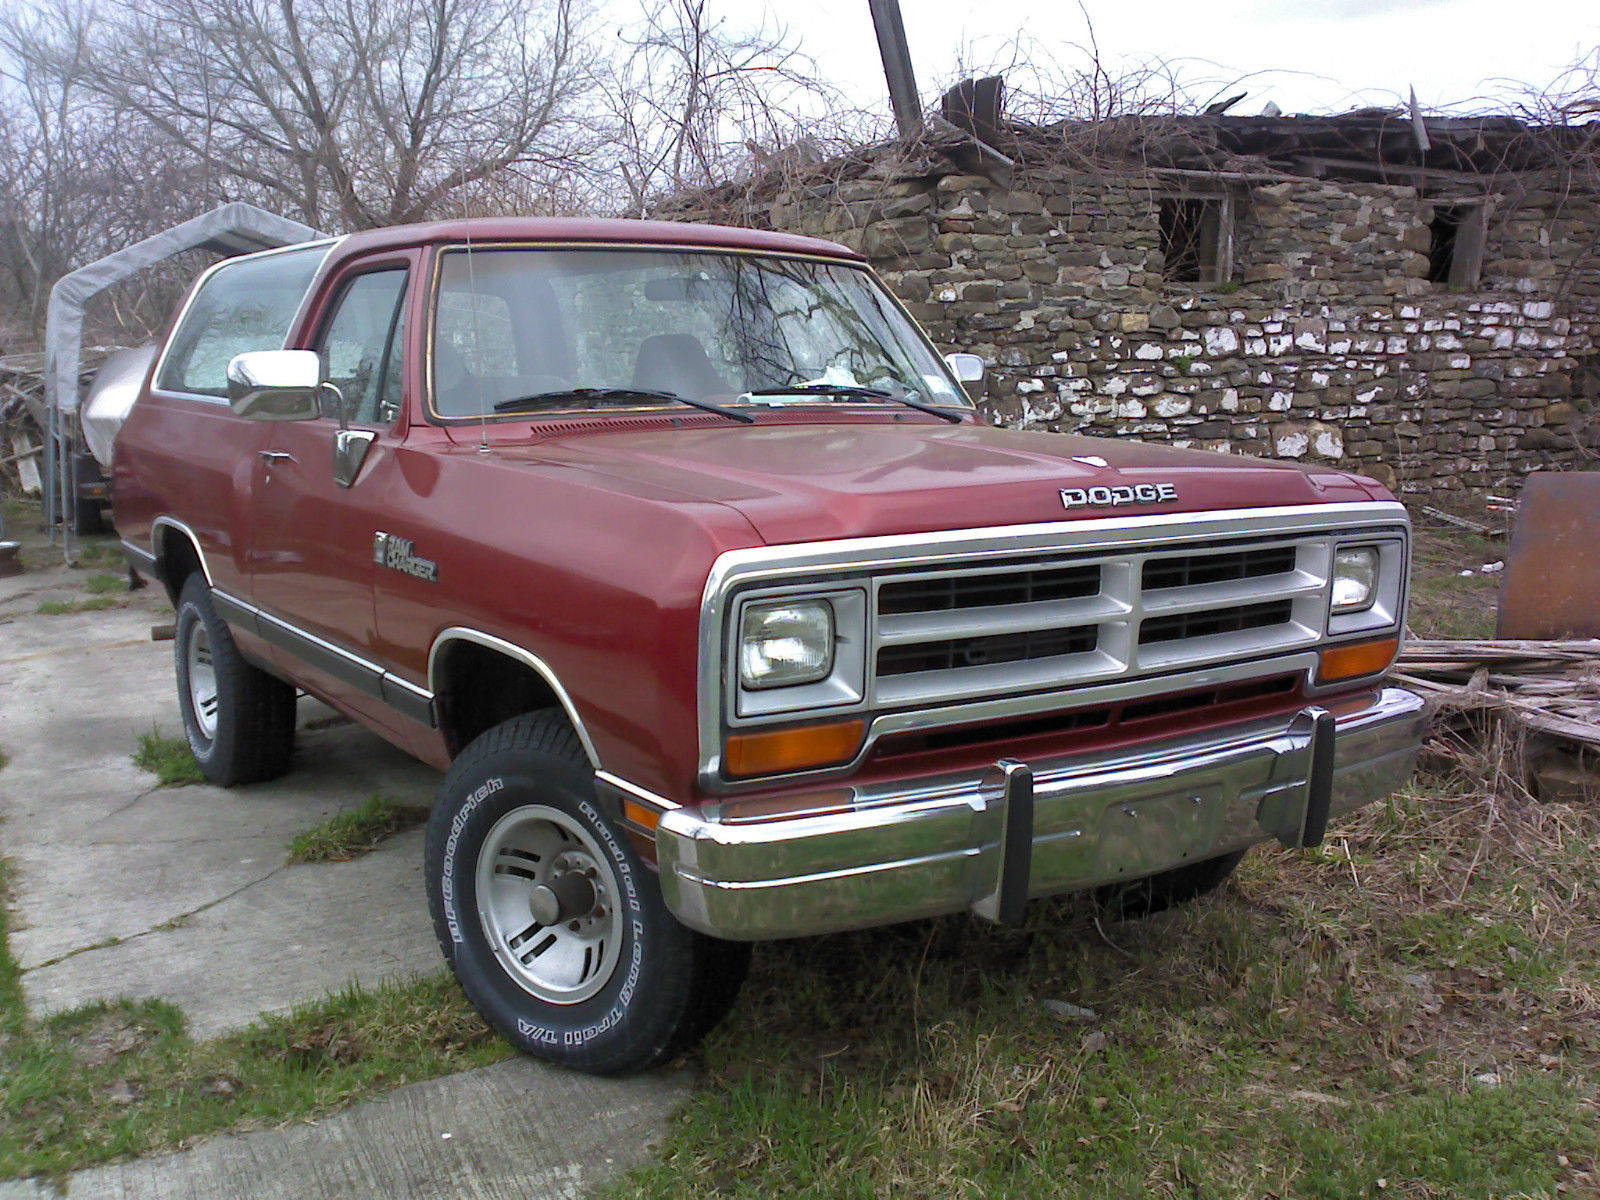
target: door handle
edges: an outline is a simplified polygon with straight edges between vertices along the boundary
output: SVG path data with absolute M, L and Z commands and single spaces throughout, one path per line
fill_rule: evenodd
M 292 453 L 263 450 L 258 452 L 260 457 L 270 466 L 276 462 L 280 461 L 297 462 Z

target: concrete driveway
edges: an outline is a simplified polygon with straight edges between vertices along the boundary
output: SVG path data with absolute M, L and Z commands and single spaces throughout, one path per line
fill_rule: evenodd
M 13 864 L 17 923 L 11 935 L 31 1009 L 43 1014 L 114 995 L 159 996 L 183 1009 L 196 1036 L 208 1037 L 345 985 L 440 968 L 421 877 L 421 830 L 414 830 L 349 863 L 287 866 L 286 849 L 294 835 L 379 792 L 413 804 L 430 804 L 438 774 L 311 700 L 302 700 L 294 768 L 281 780 L 232 791 L 204 786 L 164 787 L 130 761 L 142 732 L 181 733 L 173 680 L 172 643 L 151 640 L 151 626 L 172 619 L 164 595 L 151 588 L 135 594 L 126 608 L 55 616 L 35 615 L 39 596 L 54 593 L 59 570 L 0 582 L 0 745 L 12 761 L 0 775 L 3 851 Z
M 12 950 L 22 965 L 25 997 L 36 1016 L 118 996 L 164 998 L 183 1010 L 195 1037 L 209 1037 L 346 986 L 443 968 L 429 920 L 421 868 L 421 830 L 414 830 L 349 863 L 288 866 L 289 839 L 378 791 L 410 804 L 430 804 L 439 775 L 313 701 L 301 699 L 294 767 L 282 780 L 232 791 L 203 786 L 163 788 L 130 760 L 142 732 L 180 734 L 170 641 L 152 641 L 151 627 L 173 619 L 164 594 L 149 587 L 105 611 L 48 616 L 36 612 L 42 599 L 83 599 L 85 572 L 54 566 L 0 581 L 0 747 L 11 761 L 0 773 L 0 852 L 12 864 Z M 248 1167 L 262 1196 L 574 1196 L 642 1158 L 688 1090 L 687 1072 L 661 1073 L 625 1081 L 597 1081 L 521 1058 L 478 1072 L 414 1086 L 321 1123 L 322 1134 L 370 1144 L 361 1155 L 326 1158 L 306 1151 L 318 1135 L 288 1130 L 221 1138 L 197 1150 L 74 1175 L 68 1194 L 131 1200 L 229 1195 L 234 1172 Z M 21 1181 L 0 1184 L 0 1199 L 41 1194 Z M 465 1128 L 475 1133 L 442 1158 L 439 1139 Z

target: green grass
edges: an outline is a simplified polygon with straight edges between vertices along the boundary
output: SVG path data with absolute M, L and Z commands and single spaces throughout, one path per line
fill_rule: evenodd
M 162 735 L 158 729 L 153 728 L 150 732 L 140 735 L 139 746 L 133 756 L 134 764 L 156 774 L 162 786 L 171 786 L 204 783 L 204 775 L 185 738 Z
M 148 1152 L 229 1128 L 270 1126 L 316 1116 L 381 1090 L 499 1060 L 510 1052 L 504 1042 L 493 1036 L 446 975 L 435 975 L 367 989 L 354 988 L 216 1040 L 198 1043 L 184 1034 L 182 1014 L 165 1002 L 123 1000 L 94 1004 L 43 1020 L 29 1021 L 21 1006 L 20 988 L 6 989 L 5 958 L 0 959 L 0 1114 L 0 1179 L 37 1175 L 49 1178 L 111 1158 Z
M 1081 897 L 1034 903 L 1022 928 L 1000 929 L 962 918 L 758 947 L 751 977 L 732 1017 L 706 1040 L 702 1086 L 675 1125 L 662 1159 L 608 1191 L 610 1197 L 1327 1197 L 1546 1197 L 1593 1188 L 1600 1144 L 1593 1103 L 1600 1080 L 1600 899 L 1589 883 L 1600 814 L 1582 807 L 1513 805 L 1436 781 L 1341 821 L 1322 850 L 1308 855 L 1259 848 L 1215 897 L 1144 921 L 1107 922 Z M 1061 1020 L 1046 999 L 1092 1008 L 1094 1020 Z
M 0 1062 L 4 1061 L 4 1050 L 11 1040 L 20 1034 L 25 1022 L 25 1012 L 22 989 L 20 965 L 11 954 L 7 938 L 10 904 L 9 863 L 0 857 Z
M 122 567 L 126 561 L 119 540 L 113 535 L 92 535 L 81 538 L 76 542 L 77 566 L 81 568 L 104 567 Z M 125 589 L 125 576 L 113 576 Z
M 103 610 L 116 606 L 119 598 L 112 595 L 97 595 L 82 600 L 72 601 L 61 601 L 51 600 L 41 601 L 35 611 L 41 615 L 62 615 Z
M 421 824 L 427 820 L 429 810 L 426 806 L 404 805 L 390 797 L 375 793 L 353 809 L 338 813 L 322 823 L 296 836 L 289 845 L 289 862 L 294 863 L 332 862 L 349 860 L 369 852 L 383 839 Z
M 85 598 L 73 600 L 46 600 L 39 603 L 35 611 L 41 615 L 62 615 L 103 610 L 119 605 L 119 598 L 128 592 L 126 578 L 109 572 L 98 572 L 82 580 L 82 587 L 89 595 Z M 80 565 L 105 556 L 106 547 L 87 544 L 81 548 Z
M 216 1040 L 195 1041 L 186 1034 L 182 1014 L 164 1001 L 122 999 L 100 1002 L 42 1019 L 31 1018 L 25 1006 L 19 966 L 8 946 L 7 862 L 0 858 L 0 1180 L 32 1176 L 58 1180 L 64 1173 L 110 1159 L 168 1148 L 224 1129 L 269 1127 L 311 1118 L 396 1086 L 496 1062 L 512 1052 L 475 1013 L 449 975 L 442 973 L 365 988 L 354 987 Z
M 124 593 L 128 590 L 126 577 L 108 573 L 97 573 L 84 580 L 83 585 L 84 589 L 93 595 L 100 595 Z

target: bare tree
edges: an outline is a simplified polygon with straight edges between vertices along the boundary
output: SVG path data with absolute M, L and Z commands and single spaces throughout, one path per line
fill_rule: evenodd
M 448 211 L 457 193 L 507 169 L 567 161 L 586 139 L 575 114 L 591 80 L 581 60 L 573 0 L 529 4 L 514 0 L 101 0 L 93 9 L 49 9 L 5 22 L 0 37 L 29 71 L 57 80 L 72 76 L 110 111 L 144 122 L 172 151 L 195 162 L 219 198 L 259 198 L 316 226 L 358 228 L 422 219 Z
M 137 121 L 103 107 L 82 84 L 81 28 L 68 28 L 61 71 L 49 75 L 24 70 L 22 64 L 0 58 L 0 291 L 9 325 L 4 341 L 7 347 L 38 336 L 50 288 L 63 272 L 145 235 L 151 228 L 191 215 L 195 181 L 189 164 L 178 156 L 153 152 L 149 131 Z
M 817 77 L 815 63 L 803 54 L 781 26 L 762 25 L 741 32 L 713 13 L 709 0 L 647 0 L 640 23 L 617 34 L 625 50 L 614 66 L 608 89 L 616 164 L 635 214 L 663 194 L 709 185 L 780 156 L 815 153 L 807 142 L 807 128 L 839 104 L 836 91 Z

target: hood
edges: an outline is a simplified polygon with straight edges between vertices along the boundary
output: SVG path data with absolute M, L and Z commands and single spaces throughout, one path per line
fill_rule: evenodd
M 1388 498 L 1376 483 L 1330 470 L 1124 441 L 966 425 L 917 424 L 768 424 L 657 429 L 559 436 L 524 447 L 496 446 L 503 458 L 559 466 L 626 489 L 725 505 L 740 512 L 768 544 L 1053 522 L 1077 518 L 1285 506 Z M 1113 495 L 1128 502 L 1112 506 L 1094 503 L 1114 496 L 1086 494 L 1090 488 L 1126 489 Z M 1084 491 L 1088 503 L 1068 508 L 1062 490 Z

